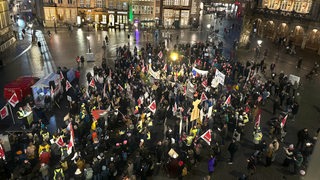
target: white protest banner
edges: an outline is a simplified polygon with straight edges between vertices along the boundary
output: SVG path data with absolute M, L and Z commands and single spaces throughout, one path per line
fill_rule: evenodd
M 208 71 L 201 70 L 194 67 L 193 68 L 192 70 L 197 72 L 198 74 L 202 75 L 207 76 L 208 72 Z
M 160 79 L 160 71 L 155 72 L 152 68 L 151 63 L 149 66 L 149 70 L 148 71 L 151 76 L 156 79 Z
M 192 99 L 194 95 L 195 91 L 195 85 L 193 85 L 189 80 L 187 83 L 186 92 L 186 96 Z
M 298 85 L 300 82 L 300 78 L 301 77 L 290 74 L 288 79 L 291 84 L 294 85 L 295 83 L 296 81 Z
M 218 82 L 222 85 L 224 85 L 225 75 L 217 69 L 216 68 L 215 79 L 217 79 Z
M 215 78 L 213 80 L 212 78 L 211 87 L 215 88 L 219 85 L 219 81 Z

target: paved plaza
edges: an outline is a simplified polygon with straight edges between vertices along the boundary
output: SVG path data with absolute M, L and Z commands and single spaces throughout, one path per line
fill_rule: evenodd
M 26 50 L 11 50 L 7 57 L 6 66 L 0 69 L 0 76 L 2 77 L 0 83 L 0 91 L 3 95 L 3 87 L 7 83 L 22 75 L 30 75 L 42 77 L 56 71 L 58 67 L 77 68 L 75 57 L 84 55 L 87 51 L 89 44 L 95 56 L 95 62 L 87 62 L 80 69 L 81 74 L 80 83 L 86 85 L 86 76 L 87 72 L 92 72 L 95 65 L 101 66 L 102 58 L 106 58 L 109 65 L 113 66 L 116 58 L 116 48 L 125 45 L 129 45 L 132 51 L 135 46 L 139 49 L 144 46 L 148 42 L 152 42 L 155 46 L 159 40 L 155 39 L 153 33 L 145 31 L 137 32 L 120 31 L 112 29 L 108 31 L 89 31 L 75 28 L 72 32 L 66 29 L 58 28 L 56 33 L 51 29 L 52 37 L 49 37 L 46 33 L 48 29 L 35 28 L 37 40 L 43 45 L 39 48 L 36 43 L 31 43 L 31 33 L 23 40 L 19 40 L 18 44 Z M 292 74 L 301 77 L 301 87 L 297 90 L 301 97 L 300 102 L 300 109 L 295 121 L 289 120 L 287 126 L 288 132 L 280 148 L 281 153 L 278 156 L 276 161 L 271 167 L 257 166 L 257 171 L 250 179 L 264 180 L 265 179 L 288 179 L 293 180 L 301 178 L 297 175 L 292 175 L 284 168 L 281 165 L 284 159 L 282 148 L 292 143 L 296 144 L 297 138 L 296 133 L 303 128 L 308 128 L 311 135 L 320 127 L 319 123 L 320 115 L 320 97 L 318 93 L 320 89 L 320 84 L 319 77 L 315 76 L 312 80 L 308 80 L 304 77 L 312 68 L 315 62 L 320 59 L 316 52 L 305 50 L 297 49 L 297 55 L 292 55 L 286 54 L 284 49 L 280 49 L 269 39 L 262 39 L 262 50 L 268 49 L 268 54 L 265 61 L 267 65 L 266 73 L 260 75 L 265 79 L 271 79 L 269 66 L 272 62 L 276 63 L 276 73 L 278 74 L 282 71 L 287 75 Z M 171 34 L 173 38 L 168 44 L 168 48 L 172 48 L 175 43 L 193 43 L 207 40 L 210 30 L 206 29 L 206 24 L 212 24 L 215 28 L 219 30 L 218 39 L 224 42 L 224 56 L 229 57 L 231 53 L 235 52 L 235 60 L 242 62 L 251 61 L 257 61 L 260 59 L 255 58 L 253 50 L 255 43 L 248 49 L 240 48 L 236 51 L 232 47 L 234 40 L 239 40 L 240 29 L 235 29 L 227 35 L 224 32 L 224 28 L 237 24 L 240 28 L 241 20 L 237 19 L 224 20 L 217 23 L 213 17 L 206 17 L 203 24 L 202 31 L 198 31 L 186 29 L 176 30 L 161 30 L 161 40 Z M 232 165 L 227 164 L 228 155 L 227 150 L 227 145 L 222 147 L 222 157 L 218 163 L 213 176 L 216 179 L 237 179 L 241 174 L 246 173 L 247 158 L 254 152 L 251 133 L 254 124 L 247 125 L 245 130 L 246 134 L 241 141 L 239 150 Z M 267 122 L 275 116 L 272 113 L 272 99 L 270 99 L 263 108 L 261 120 L 263 133 L 267 142 L 272 141 L 267 136 L 269 129 Z M 207 166 L 208 154 L 204 152 L 201 162 L 183 179 L 202 179 L 207 173 Z M 59 125 L 67 112 L 67 109 L 60 110 L 56 108 L 54 112 Z M 164 172 L 161 169 L 158 174 L 151 178 L 155 180 L 168 179 Z M 8 118 L 0 123 L 2 131 L 11 124 L 10 118 Z M 109 43 L 105 49 L 102 47 L 104 38 L 107 34 L 109 38 Z M 303 58 L 302 66 L 301 70 L 296 68 L 297 62 L 299 57 Z M 0 104 L 4 106 L 5 100 L 0 96 Z M 279 59 L 275 59 L 277 54 L 279 54 Z M 20 48 L 19 45 L 13 48 Z M 178 35 L 179 39 L 175 40 Z M 130 37 L 128 40 L 128 33 Z

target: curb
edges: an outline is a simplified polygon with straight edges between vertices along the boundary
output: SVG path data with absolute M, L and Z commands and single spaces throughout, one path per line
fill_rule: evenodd
M 25 53 L 32 47 L 32 43 L 30 43 L 28 47 L 18 55 L 13 58 L 12 62 L 19 58 L 20 57 Z M 9 64 L 9 63 L 8 62 L 8 64 Z

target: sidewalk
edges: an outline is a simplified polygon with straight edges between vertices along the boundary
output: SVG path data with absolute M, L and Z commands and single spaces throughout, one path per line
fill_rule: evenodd
M 4 51 L 4 52 L 0 54 L 0 58 L 3 62 L 3 66 L 5 66 L 13 62 L 22 55 L 26 52 L 31 48 L 32 44 L 31 30 L 27 30 L 25 35 L 24 39 L 19 40 L 19 33 L 21 33 L 21 31 L 17 31 L 17 39 L 15 43 Z

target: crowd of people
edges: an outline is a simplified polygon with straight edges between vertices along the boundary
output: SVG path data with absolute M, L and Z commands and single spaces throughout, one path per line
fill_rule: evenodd
M 216 164 L 221 160 L 221 146 L 227 144 L 230 156 L 228 161 L 231 165 L 240 146 L 241 137 L 253 135 L 252 144 L 256 152 L 248 158 L 248 175 L 255 173 L 257 163 L 262 162 L 269 167 L 276 158 L 286 132 L 286 120 L 295 116 L 298 112 L 299 104 L 296 96 L 297 88 L 295 83 L 291 83 L 283 72 L 276 78 L 265 79 L 260 76 L 261 64 L 249 61 L 244 63 L 228 60 L 222 56 L 223 44 L 209 48 L 210 44 L 200 42 L 195 44 L 176 44 L 172 50 L 167 50 L 164 43 L 153 45 L 149 43 L 139 50 L 135 47 L 132 53 L 128 46 L 118 47 L 116 53 L 115 67 L 109 67 L 105 60 L 100 66 L 95 66 L 92 73 L 86 74 L 88 85 L 75 85 L 64 92 L 64 97 L 71 97 L 68 115 L 64 118 L 64 126 L 58 128 L 56 132 L 49 132 L 47 123 L 40 118 L 31 126 L 30 133 L 17 134 L 10 139 L 13 152 L 11 159 L 7 158 L 0 161 L 2 177 L 17 179 L 117 179 L 147 179 L 163 170 L 168 177 L 182 179 L 190 173 L 197 164 L 205 159 L 208 163 L 207 180 L 213 177 Z M 311 153 L 314 140 L 303 130 L 299 135 L 297 147 L 292 145 L 284 149 L 286 154 L 285 166 L 294 166 L 293 173 L 301 169 Z M 273 113 L 280 116 L 272 121 L 269 133 L 262 132 L 260 127 L 261 107 L 273 100 Z M 216 76 L 218 71 L 225 75 L 224 81 L 220 82 Z M 211 138 L 206 139 L 201 136 L 209 130 Z M 66 79 L 61 77 L 62 84 L 66 90 Z M 248 134 L 246 126 L 251 126 Z

